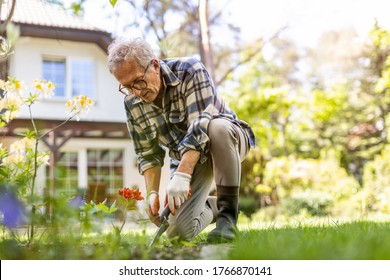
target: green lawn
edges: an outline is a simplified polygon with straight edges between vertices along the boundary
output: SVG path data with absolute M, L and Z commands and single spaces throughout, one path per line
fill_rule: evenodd
M 303 225 L 295 227 L 271 228 L 260 230 L 248 230 L 241 233 L 234 244 L 234 248 L 227 257 L 231 259 L 258 259 L 281 260 L 288 260 L 290 259 L 299 260 L 369 260 L 390 259 L 390 222 L 374 222 L 362 221 L 358 222 L 347 223 L 339 225 L 335 223 L 331 226 L 309 226 Z
M 147 247 L 154 233 L 148 230 L 128 232 L 119 236 L 111 233 L 79 238 L 69 235 L 46 238 L 44 234 L 41 239 L 31 246 L 22 246 L 13 239 L 8 239 L 3 235 L 0 239 L 0 259 L 128 259 L 256 259 L 279 260 L 369 260 L 390 259 L 390 222 L 360 221 L 340 224 L 334 222 L 329 225 L 288 225 L 281 227 L 271 226 L 263 228 L 243 228 L 232 245 L 212 246 L 205 242 L 207 232 L 202 233 L 191 242 L 184 244 L 179 244 L 168 241 L 164 235 L 150 251 Z M 208 250 L 208 254 L 204 253 Z

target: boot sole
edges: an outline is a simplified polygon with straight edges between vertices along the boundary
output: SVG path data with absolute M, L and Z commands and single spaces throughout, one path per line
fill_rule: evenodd
M 224 234 L 218 233 L 218 234 L 211 232 L 210 233 L 207 237 L 207 242 L 213 244 L 228 243 L 232 243 L 234 239 L 234 234 Z

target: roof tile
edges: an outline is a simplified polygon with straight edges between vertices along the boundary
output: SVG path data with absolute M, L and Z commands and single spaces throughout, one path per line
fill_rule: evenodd
M 60 7 L 49 3 L 43 0 L 16 0 L 16 6 L 12 20 L 12 21 L 16 23 L 38 25 L 43 26 L 87 30 L 103 31 L 103 30 L 86 22 L 80 17 L 68 14 L 67 12 Z M 7 5 L 3 5 L 1 18 L 4 19 L 6 11 Z

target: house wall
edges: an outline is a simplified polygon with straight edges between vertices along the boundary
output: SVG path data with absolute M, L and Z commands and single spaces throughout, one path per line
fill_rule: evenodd
M 26 86 L 31 86 L 34 79 L 42 79 L 42 60 L 44 56 L 61 56 L 67 59 L 78 58 L 88 59 L 93 61 L 95 66 L 95 71 L 94 75 L 95 79 L 95 91 L 93 95 L 96 107 L 86 116 L 82 120 L 89 121 L 121 122 L 125 121 L 125 113 L 123 107 L 123 97 L 117 90 L 118 84 L 107 68 L 107 56 L 105 52 L 95 44 L 60 40 L 44 39 L 28 37 L 22 37 L 15 43 L 15 53 L 11 56 L 10 65 L 10 76 L 16 78 L 25 82 Z M 65 111 L 65 106 L 66 98 L 53 97 L 33 105 L 33 114 L 35 118 L 64 120 L 68 117 Z M 28 118 L 28 111 L 25 109 L 20 116 L 22 118 Z

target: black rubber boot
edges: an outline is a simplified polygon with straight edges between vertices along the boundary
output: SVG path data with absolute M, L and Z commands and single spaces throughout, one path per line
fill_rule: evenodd
M 235 186 L 217 186 L 217 205 L 219 211 L 216 220 L 216 228 L 210 232 L 206 240 L 211 243 L 223 243 L 230 242 L 235 238 L 236 227 L 238 216 L 239 192 L 239 187 Z

